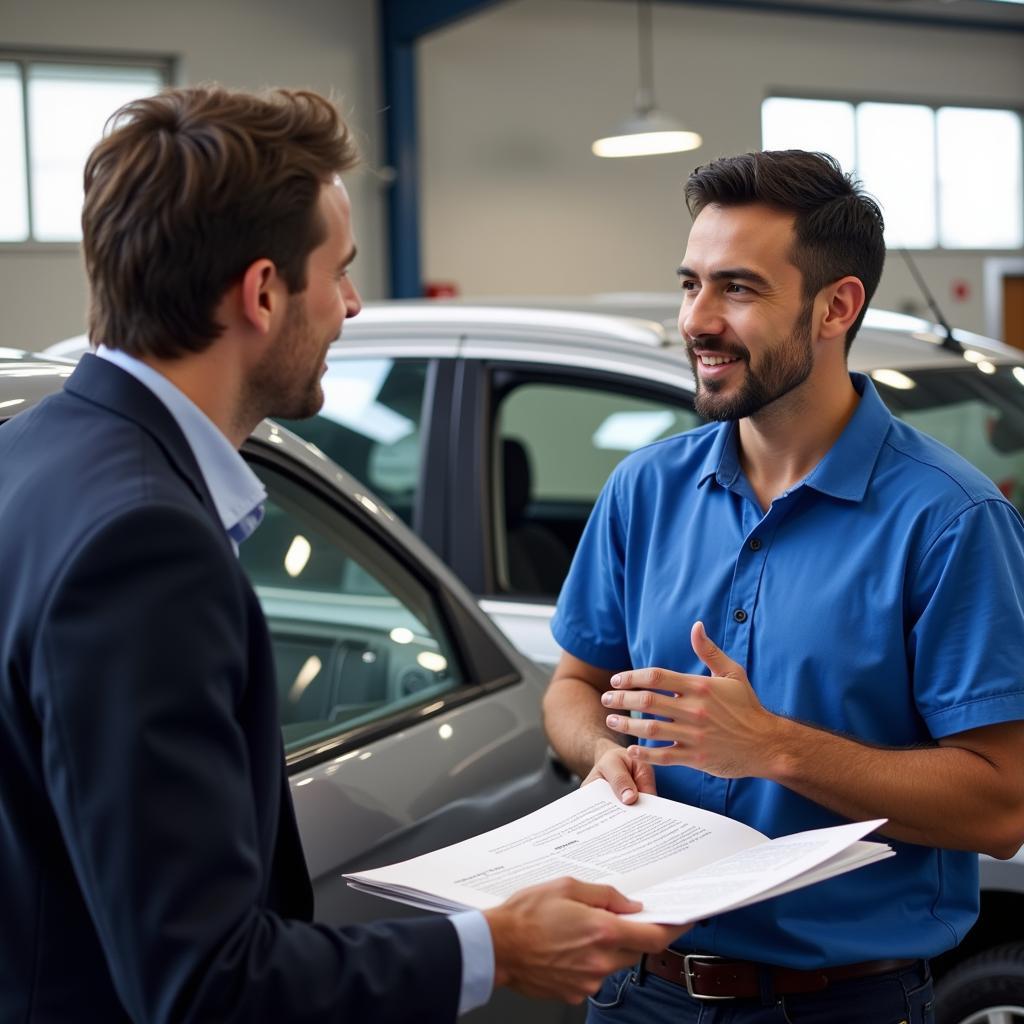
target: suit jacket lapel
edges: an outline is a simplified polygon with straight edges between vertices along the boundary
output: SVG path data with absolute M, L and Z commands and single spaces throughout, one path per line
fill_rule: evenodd
M 171 466 L 194 493 L 222 531 L 222 525 L 214 503 L 190 446 L 172 414 L 153 392 L 121 368 L 92 354 L 85 354 L 65 384 L 65 390 L 78 397 L 104 407 L 113 413 L 131 420 L 152 437 L 165 453 Z

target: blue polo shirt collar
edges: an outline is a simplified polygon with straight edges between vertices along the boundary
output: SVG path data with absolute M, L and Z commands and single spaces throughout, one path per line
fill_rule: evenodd
M 856 410 L 842 433 L 831 449 L 804 481 L 806 485 L 832 497 L 857 502 L 863 500 L 881 450 L 892 424 L 892 415 L 879 397 L 873 383 L 863 374 L 851 372 L 851 379 L 861 398 Z
M 856 410 L 841 435 L 827 454 L 802 483 L 823 493 L 842 500 L 861 501 L 865 494 L 881 449 L 891 425 L 892 417 L 869 378 L 861 373 L 851 373 L 851 380 L 861 399 Z M 731 421 L 720 426 L 697 477 L 697 485 L 701 488 L 712 476 L 723 488 L 734 489 L 741 474 L 738 452 L 737 421 Z
M 703 487 L 712 476 L 721 487 L 730 488 L 735 482 L 740 473 L 737 440 L 737 421 L 729 421 L 718 426 L 713 443 L 709 450 L 697 477 L 697 487 Z

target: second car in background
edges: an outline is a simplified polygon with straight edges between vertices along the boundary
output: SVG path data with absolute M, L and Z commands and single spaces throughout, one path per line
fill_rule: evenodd
M 694 379 L 675 324 L 676 296 L 629 296 L 580 310 L 396 302 L 367 306 L 330 350 L 323 411 L 317 418 L 286 424 L 370 486 L 446 561 L 522 652 L 551 667 L 559 655 L 548 628 L 556 598 L 595 498 L 615 465 L 633 449 L 700 424 L 693 408 Z M 850 353 L 850 368 L 870 374 L 892 412 L 960 452 L 994 480 L 1019 509 L 1024 502 L 1024 353 L 966 332 L 951 346 L 931 324 L 911 317 L 870 310 Z M 638 317 L 602 315 L 609 308 L 627 309 Z M 585 306 L 584 300 L 568 300 L 563 305 Z

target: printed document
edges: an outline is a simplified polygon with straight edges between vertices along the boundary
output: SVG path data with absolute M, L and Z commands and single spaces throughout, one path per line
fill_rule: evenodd
M 669 924 L 685 924 L 807 886 L 894 855 L 888 844 L 862 840 L 885 823 L 885 819 L 846 824 L 770 839 L 751 827 L 712 812 L 644 793 L 632 806 L 620 803 L 604 780 L 598 780 L 512 823 L 434 852 L 389 866 L 345 875 L 352 887 L 424 909 L 446 912 L 494 907 L 521 888 L 564 876 L 610 885 L 643 903 L 644 909 L 630 918 Z

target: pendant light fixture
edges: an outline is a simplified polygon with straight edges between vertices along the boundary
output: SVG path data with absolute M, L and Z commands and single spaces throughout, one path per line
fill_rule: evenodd
M 597 139 L 592 145 L 592 152 L 599 157 L 615 158 L 679 152 L 696 149 L 703 143 L 698 133 L 685 129 L 681 123 L 656 109 L 653 93 L 653 43 L 651 19 L 651 0 L 637 0 L 638 51 L 639 59 L 639 85 L 635 98 L 633 115 L 621 123 L 613 134 Z

